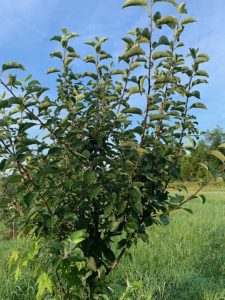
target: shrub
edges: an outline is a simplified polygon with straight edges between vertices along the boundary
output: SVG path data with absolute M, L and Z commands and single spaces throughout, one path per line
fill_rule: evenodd
M 200 94 L 195 86 L 206 82 L 207 73 L 200 68 L 201 64 L 208 61 L 208 55 L 199 53 L 199 49 L 191 48 L 187 55 L 190 66 L 186 63 L 181 36 L 187 24 L 195 22 L 194 18 L 186 17 L 187 11 L 184 3 L 178 4 L 173 0 L 152 0 L 148 3 L 144 0 L 127 0 L 122 7 L 141 6 L 149 15 L 147 28 L 137 28 L 124 37 L 125 50 L 119 57 L 119 70 L 109 53 L 104 50 L 105 37 L 87 41 L 92 52 L 83 59 L 87 67 L 83 73 L 74 71 L 71 64 L 81 58 L 71 43 L 72 39 L 77 38 L 77 33 L 62 29 L 62 35 L 53 36 L 52 40 L 60 44 L 62 49 L 51 53 L 51 57 L 58 59 L 61 65 L 48 70 L 48 74 L 58 73 L 56 81 L 57 95 L 55 99 L 49 90 L 29 75 L 23 80 L 19 80 L 16 75 L 8 73 L 8 83 L 4 79 L 4 74 L 12 69 L 24 69 L 23 65 L 13 62 L 2 64 L 2 75 L 0 83 L 6 90 L 1 97 L 0 107 L 4 116 L 0 121 L 0 138 L 2 159 L 0 169 L 4 174 L 4 185 L 13 184 L 16 190 L 10 203 L 14 205 L 23 234 L 32 238 L 31 246 L 26 256 L 14 251 L 9 263 L 18 262 L 17 271 L 17 278 L 24 265 L 31 264 L 35 266 L 32 275 L 37 281 L 38 291 L 37 300 L 51 294 L 57 299 L 108 299 L 105 293 L 112 299 L 112 290 L 105 287 L 105 276 L 114 270 L 127 250 L 140 239 L 147 242 L 146 228 L 159 223 L 167 224 L 169 212 L 181 208 L 184 203 L 197 196 L 197 192 L 188 197 L 169 194 L 167 189 L 171 178 L 179 178 L 179 168 L 177 163 L 185 148 L 185 141 L 188 137 L 193 142 L 198 133 L 196 117 L 191 113 L 195 108 L 204 109 L 205 105 L 199 102 Z M 163 16 L 157 10 L 158 1 L 174 6 L 177 16 Z M 202 187 L 207 181 L 207 168 L 201 164 L 206 173 L 201 183 Z M 131 105 L 133 98 L 139 104 L 136 108 Z M 169 28 L 170 34 L 158 36 L 163 32 L 167 33 Z

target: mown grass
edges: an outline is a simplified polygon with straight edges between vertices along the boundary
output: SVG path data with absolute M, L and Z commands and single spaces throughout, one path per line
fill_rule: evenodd
M 187 205 L 194 211 L 193 216 L 184 211 L 175 212 L 171 216 L 171 222 L 168 227 L 156 226 L 150 229 L 149 233 L 150 239 L 149 245 L 141 242 L 131 250 L 133 257 L 132 261 L 127 257 L 124 258 L 115 273 L 111 275 L 110 281 L 114 283 L 124 283 L 127 278 L 131 281 L 142 281 L 142 288 L 134 295 L 132 299 L 149 300 L 220 300 L 225 299 L 225 188 L 215 189 L 215 187 L 208 187 L 205 192 L 207 199 L 206 204 L 202 205 L 199 200 L 195 200 Z M 6 270 L 6 263 L 9 253 L 16 247 L 24 246 L 23 241 L 0 241 L 0 300 L 30 300 L 35 299 L 35 286 L 29 277 L 29 272 L 19 282 L 15 282 L 14 275 Z

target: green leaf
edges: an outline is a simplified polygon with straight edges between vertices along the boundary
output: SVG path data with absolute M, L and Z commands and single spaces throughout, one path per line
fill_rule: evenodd
M 158 114 L 150 114 L 151 120 L 151 121 L 160 120 L 164 120 L 162 119 L 166 120 L 170 120 L 170 117 L 168 115 Z
M 90 46 L 95 47 L 96 43 L 93 41 L 87 41 L 84 43 Z
M 196 73 L 197 76 L 200 76 L 209 77 L 209 75 L 206 71 L 202 70 L 197 70 Z
M 116 69 L 112 71 L 111 74 L 114 75 L 124 75 L 124 71 L 121 69 Z
M 217 158 L 224 163 L 225 161 L 225 157 L 221 152 L 217 150 L 214 150 L 210 152 L 210 154 Z
M 185 45 L 183 44 L 185 43 L 181 42 L 177 44 L 177 48 L 182 47 Z
M 165 16 L 157 20 L 156 24 L 158 27 L 163 25 L 167 25 L 172 28 L 174 28 L 178 23 L 177 17 L 176 19 L 174 16 L 168 15 L 169 16 Z
M 144 28 L 142 32 L 141 33 L 141 34 L 144 39 L 143 41 L 148 42 L 150 42 L 151 38 L 151 36 L 150 32 L 148 28 Z
M 10 105 L 8 101 L 9 100 L 1 100 L 0 103 L 0 109 L 6 108 L 11 106 Z
M 96 62 L 95 57 L 92 55 L 87 55 L 84 59 L 85 62 L 87 63 L 91 63 L 95 64 Z
M 86 236 L 85 237 L 85 232 L 82 230 L 78 231 L 76 231 L 71 234 L 69 238 L 69 241 L 73 244 L 77 245 L 81 243 L 81 242 L 85 240 Z
M 164 35 L 160 37 L 158 44 L 161 45 L 170 45 L 169 38 L 168 40 L 167 36 Z
M 128 148 L 132 148 L 137 146 L 135 142 L 131 141 L 124 141 L 126 142 L 121 142 L 120 145 L 121 147 Z
M 101 44 L 109 40 L 109 38 L 107 37 L 102 37 L 99 42 Z
M 74 59 L 73 57 L 66 57 L 64 61 L 64 66 L 68 66 Z
M 134 95 L 132 94 L 140 93 L 139 87 L 132 87 L 130 88 L 129 89 L 129 96 Z
M 160 215 L 160 220 L 163 225 L 168 225 L 169 223 L 169 217 L 166 215 Z
M 85 72 L 83 75 L 83 77 L 90 77 L 96 80 L 98 79 L 98 75 L 94 73 L 90 72 Z
M 162 18 L 162 16 L 160 12 L 158 11 L 154 14 L 153 19 L 156 24 L 158 20 Z
M 119 227 L 121 223 L 121 221 L 120 220 L 116 221 L 118 220 L 113 220 L 111 224 L 110 225 L 110 230 L 111 232 L 115 232 Z
M 97 271 L 97 268 L 96 263 L 94 257 L 89 257 L 87 263 L 87 268 L 92 271 L 95 272 Z
M 56 72 L 60 72 L 60 69 L 53 67 L 49 69 L 48 68 L 47 74 L 55 73 Z
M 52 147 L 54 148 L 50 148 L 49 152 L 48 150 L 48 155 L 58 154 L 62 152 L 62 148 L 60 147 Z
M 138 62 L 133 62 L 130 67 L 131 70 L 135 70 L 137 68 L 141 66 L 142 65 Z
M 209 60 L 209 56 L 206 54 L 200 54 L 199 53 L 198 58 L 206 58 L 204 59 Z
M 196 22 L 198 21 L 196 19 L 191 17 L 186 17 L 188 18 L 184 18 L 181 23 L 181 25 L 183 25 Z
M 15 174 L 11 174 L 13 175 L 8 176 L 5 182 L 5 184 L 9 184 L 10 182 L 10 184 L 17 183 L 21 181 L 21 179 L 20 175 Z
M 200 64 L 207 62 L 208 62 L 208 59 L 204 58 L 197 58 L 195 62 L 195 64 L 199 65 Z
M 0 126 L 7 126 L 8 124 L 4 119 L 0 119 Z
M 191 214 L 193 214 L 193 210 L 189 208 L 181 208 Z
M 37 125 L 36 123 L 28 122 L 24 123 L 19 125 L 19 133 L 24 132 L 28 129 L 33 127 Z
M 202 163 L 198 163 L 208 174 L 209 171 L 208 166 L 206 164 Z
M 112 58 L 113 57 L 109 54 L 106 53 L 102 54 L 100 56 L 100 61 L 103 60 Z
M 44 299 L 43 298 L 43 297 L 46 291 L 49 291 L 47 292 L 52 293 L 52 283 L 50 279 L 46 273 L 44 272 L 42 272 L 39 277 L 37 281 L 38 288 L 37 299 L 38 300 Z
M 56 41 L 61 42 L 62 38 L 61 36 L 54 36 L 49 40 L 54 41 Z
M 205 195 L 201 194 L 196 196 L 198 197 L 196 198 L 199 198 L 201 201 L 203 205 L 206 201 L 207 200 Z
M 142 115 L 143 113 L 141 109 L 134 107 L 130 107 L 132 108 L 127 108 L 122 111 L 124 113 L 128 113 Z
M 142 6 L 147 7 L 147 0 L 126 0 L 123 5 L 122 8 L 124 8 L 132 6 Z
M 190 96 L 190 97 L 194 97 L 198 99 L 202 98 L 201 97 L 200 92 L 199 91 L 195 91 L 191 93 Z
M 0 171 L 3 171 L 5 167 L 7 160 L 8 159 L 2 159 L 0 163 Z
M 141 49 L 139 45 L 133 45 L 135 46 L 131 47 L 131 49 L 127 51 L 125 55 L 127 57 L 125 58 L 129 58 L 137 55 L 144 55 L 145 53 L 143 49 Z
M 51 58 L 54 57 L 62 59 L 63 57 L 63 53 L 60 51 L 54 51 L 56 52 L 52 52 L 50 55 Z
M 61 28 L 62 33 L 66 35 L 68 34 L 68 29 L 66 28 Z
M 207 109 L 206 105 L 205 105 L 202 103 L 194 103 L 194 104 L 189 107 L 192 108 L 205 109 Z
M 51 106 L 53 106 L 53 103 L 48 100 L 42 102 L 37 106 L 41 109 L 46 109 Z
M 164 51 L 157 51 L 153 53 L 152 58 L 154 60 L 155 60 L 166 57 L 170 57 L 170 54 L 168 52 Z
M 140 76 L 139 79 L 139 90 L 141 94 L 144 92 L 144 82 L 147 77 L 145 74 L 144 76 Z
M 220 145 L 219 144 L 218 148 L 224 148 L 225 150 L 225 143 L 224 143 Z
M 86 180 L 88 185 L 92 185 L 92 184 L 96 183 L 96 175 L 94 171 L 93 172 L 87 173 L 86 176 Z
M 8 63 L 4 63 L 2 66 L 2 71 L 8 70 L 11 69 L 17 69 L 24 70 L 25 72 L 25 67 L 21 64 L 14 62 L 6 62 Z
M 177 6 L 177 4 L 175 0 L 153 0 L 153 3 L 161 2 L 165 2 L 173 4 L 176 8 Z
M 186 8 L 186 4 L 187 3 L 183 2 L 179 4 L 178 8 L 178 12 L 181 14 L 187 14 L 188 12 Z
M 173 83 L 174 82 L 174 78 L 170 76 L 163 76 L 163 75 L 159 77 L 155 80 L 155 86 L 156 84 L 160 84 Z
M 83 94 L 78 95 L 76 97 L 76 101 L 78 101 L 78 102 L 84 99 L 85 97 L 85 95 Z
M 80 35 L 75 32 L 70 32 L 72 33 L 68 34 L 67 38 L 68 36 L 68 39 L 74 38 L 79 36 Z
M 192 82 L 192 87 L 196 85 L 201 84 L 207 83 L 209 82 L 205 79 L 198 79 Z

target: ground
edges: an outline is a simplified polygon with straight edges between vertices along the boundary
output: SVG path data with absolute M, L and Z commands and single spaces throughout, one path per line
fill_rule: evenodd
M 142 287 L 133 297 L 133 299 L 144 300 L 220 300 L 225 299 L 225 188 L 220 187 L 209 187 L 204 192 L 207 197 L 207 201 L 203 206 L 198 199 L 194 200 L 186 206 L 193 210 L 193 214 L 181 211 L 171 214 L 171 221 L 170 225 L 165 227 L 159 226 L 152 227 L 149 233 L 150 241 L 148 245 L 141 242 L 135 247 L 131 251 L 134 257 L 132 261 L 127 257 L 124 258 L 120 266 L 110 278 L 110 281 L 114 284 L 123 282 L 128 278 L 130 282 L 139 281 L 142 283 Z M 31 300 L 35 299 L 35 295 L 34 285 L 28 274 L 20 281 L 16 283 L 14 279 L 14 275 L 6 273 L 6 261 L 9 254 L 15 247 L 23 243 L 21 240 L 17 241 L 2 241 L 0 243 L 0 278 L 1 282 L 0 287 L 0 300 Z

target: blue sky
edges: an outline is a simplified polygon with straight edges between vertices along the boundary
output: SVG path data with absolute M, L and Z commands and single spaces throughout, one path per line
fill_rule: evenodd
M 82 43 L 86 40 L 91 38 L 97 35 L 101 37 L 106 36 L 110 37 L 110 41 L 107 46 L 112 54 L 117 55 L 123 50 L 123 43 L 121 39 L 127 31 L 138 26 L 144 25 L 146 20 L 144 11 L 140 8 L 136 9 L 130 8 L 125 10 L 121 10 L 123 0 L 18 0 L 11 1 L 6 0 L 1 0 L 0 21 L 0 64 L 6 61 L 18 61 L 27 67 L 27 73 L 32 73 L 35 79 L 40 80 L 43 85 L 51 85 L 52 79 L 46 76 L 46 70 L 54 65 L 54 61 L 49 58 L 49 53 L 56 49 L 56 44 L 49 42 L 50 37 L 59 33 L 61 27 L 66 27 L 70 30 L 79 33 L 80 37 L 77 41 L 77 49 L 82 49 L 82 54 L 88 53 L 88 48 L 83 48 Z M 187 47 L 192 47 L 199 48 L 210 56 L 211 60 L 205 67 L 210 75 L 210 83 L 202 88 L 201 92 L 203 101 L 208 107 L 207 111 L 202 110 L 198 115 L 201 130 L 211 129 L 218 125 L 222 126 L 225 130 L 225 16 L 225 0 L 186 0 L 187 7 L 190 15 L 196 18 L 199 22 L 189 26 L 184 35 L 185 43 Z M 170 4 L 164 4 L 163 6 L 170 8 Z

